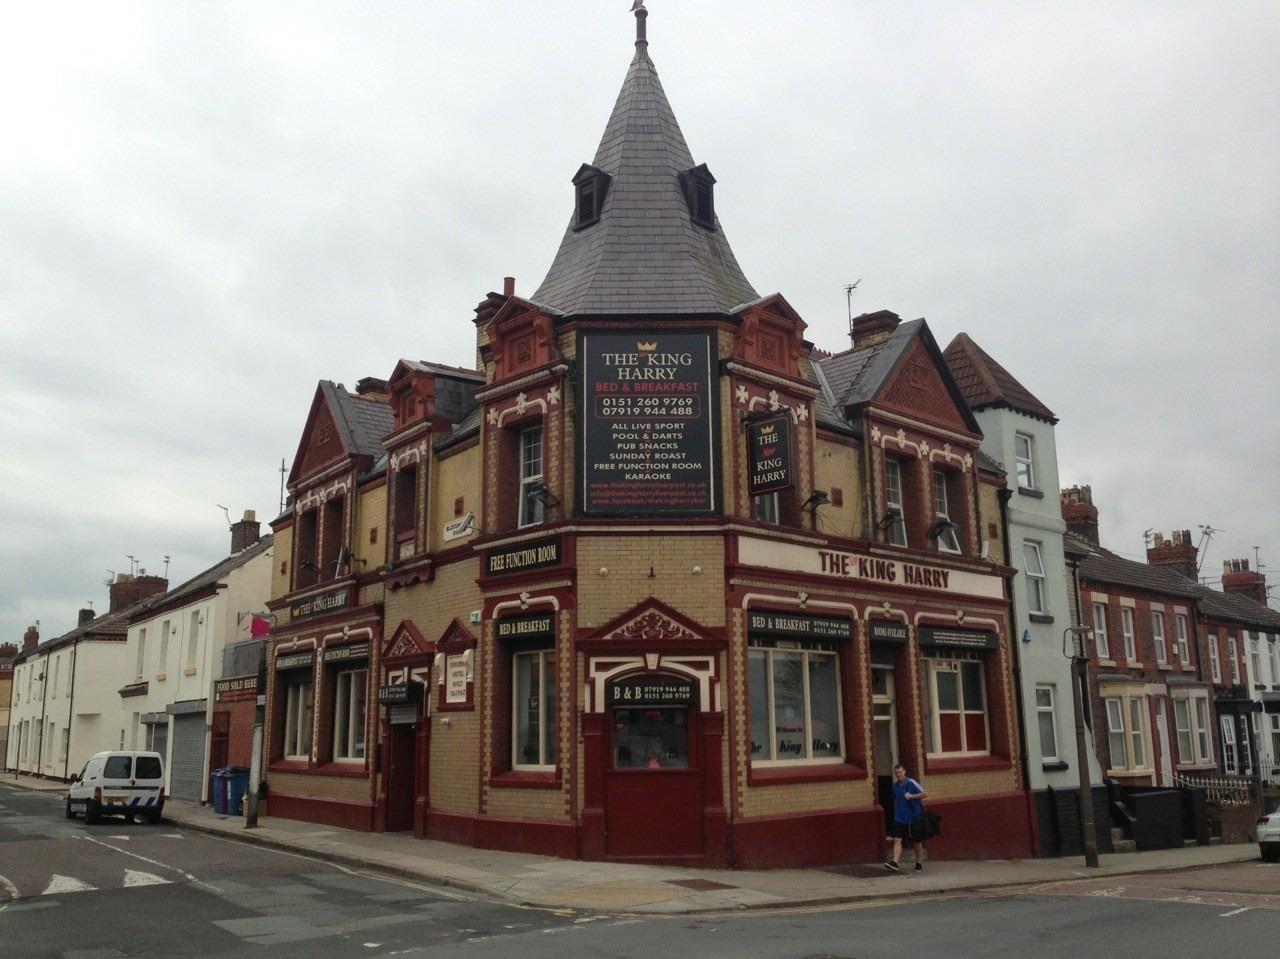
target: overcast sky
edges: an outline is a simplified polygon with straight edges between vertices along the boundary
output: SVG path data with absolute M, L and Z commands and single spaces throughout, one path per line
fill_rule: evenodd
M 388 376 L 399 357 L 474 364 L 473 306 L 510 274 L 527 296 L 545 275 L 572 209 L 571 175 L 592 157 L 634 49 L 630 0 L 309 3 L 113 3 L 10 6 L 0 44 L 0 594 L 0 640 L 15 640 L 38 618 L 44 639 L 64 633 L 87 602 L 105 611 L 107 571 L 129 571 L 128 555 L 177 584 L 225 556 L 230 540 L 220 505 L 276 515 L 281 459 L 292 461 L 317 380 Z M 1280 7 L 1271 2 L 1000 4 L 650 0 L 650 51 L 694 156 L 718 177 L 718 214 L 746 274 L 760 293 L 781 292 L 809 323 L 809 338 L 827 350 L 847 347 L 844 284 L 860 279 L 853 308 L 926 317 L 941 346 L 965 330 L 1054 411 L 1063 484 L 1092 483 L 1105 546 L 1141 558 L 1144 529 L 1216 527 L 1202 572 L 1217 578 L 1224 558 L 1260 555 L 1280 584 L 1277 303 L 1280 283 Z

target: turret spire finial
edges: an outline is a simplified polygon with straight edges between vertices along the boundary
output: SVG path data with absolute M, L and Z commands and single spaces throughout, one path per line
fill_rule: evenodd
M 645 0 L 634 0 L 632 11 L 636 18 L 636 45 L 639 46 L 643 45 L 647 46 L 646 23 L 648 12 L 645 6 Z

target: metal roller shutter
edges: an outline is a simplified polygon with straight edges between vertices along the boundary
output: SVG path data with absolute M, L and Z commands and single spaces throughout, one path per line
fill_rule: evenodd
M 201 714 L 174 717 L 170 778 L 170 793 L 175 798 L 200 802 L 204 776 L 205 716 Z

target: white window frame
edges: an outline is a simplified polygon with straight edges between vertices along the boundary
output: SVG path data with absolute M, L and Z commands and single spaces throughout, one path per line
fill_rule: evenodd
M 1175 613 L 1175 621 L 1176 641 L 1179 659 L 1184 666 L 1190 664 L 1189 637 L 1187 615 L 1183 613 Z
M 1210 714 L 1207 696 L 1197 696 L 1193 698 L 1195 710 L 1195 725 L 1198 744 L 1198 753 L 1203 763 L 1212 764 L 1213 758 Z
M 189 633 L 187 645 L 186 668 L 194 670 L 197 662 L 199 630 L 200 622 L 200 610 L 192 610 L 189 622 Z
M 1232 685 L 1239 685 L 1241 681 L 1239 663 L 1239 655 L 1235 636 L 1227 635 L 1227 650 L 1230 661 Z
M 947 484 L 948 478 L 947 472 L 939 469 L 934 469 L 933 473 L 935 508 L 935 518 L 939 521 L 952 522 L 949 513 L 949 508 Z M 961 553 L 961 549 L 958 539 L 955 525 L 941 526 L 937 539 L 939 551 L 957 555 Z
M 1147 696 L 1120 695 L 1103 698 L 1107 715 L 1108 737 L 1111 764 L 1109 768 L 1116 771 L 1138 773 L 1149 773 L 1153 771 L 1152 763 L 1154 759 L 1149 719 L 1150 710 Z M 1122 747 L 1124 765 L 1116 763 L 1117 741 Z M 1139 751 L 1141 763 L 1137 761 Z
M 1213 762 L 1209 721 L 1208 698 L 1203 695 L 1184 695 L 1172 697 L 1177 738 L 1177 754 L 1179 764 L 1202 766 Z M 1187 741 L 1185 750 L 1183 740 L 1184 735 Z M 1186 715 L 1179 712 L 1180 705 Z
M 1271 670 L 1271 683 L 1273 686 L 1280 685 L 1280 638 L 1272 636 L 1268 641 Z M 1278 750 L 1276 760 L 1280 764 L 1280 750 Z
M 333 747 L 334 762 L 364 763 L 367 752 L 367 696 L 368 674 L 366 667 L 336 671 L 334 684 Z
M 1152 634 L 1155 657 L 1158 665 L 1168 665 L 1168 653 L 1164 625 L 1164 613 L 1159 610 L 1152 610 Z
M 543 425 L 539 425 L 520 430 L 518 447 L 520 487 L 519 491 L 518 526 L 523 528 L 544 522 L 545 508 L 542 500 L 534 497 L 528 491 L 531 486 L 544 482 L 544 438 Z M 530 452 L 536 448 L 536 463 Z
M 1122 629 L 1126 658 L 1129 663 L 1138 663 L 1134 623 L 1133 608 L 1128 606 L 1121 607 Z
M 1094 634 L 1096 654 L 1100 660 L 1110 660 L 1109 643 L 1107 632 L 1107 603 L 1094 601 L 1093 606 Z
M 1271 728 L 1270 732 L 1273 760 L 1273 764 L 1280 765 L 1280 714 L 1273 713 L 1269 715 Z
M 985 664 L 981 659 L 954 657 L 952 658 L 925 659 L 926 705 L 929 732 L 926 748 L 928 757 L 974 757 L 991 755 L 991 742 L 989 692 L 986 687 Z M 941 751 L 941 712 L 938 706 L 937 676 L 944 673 L 956 674 L 958 710 L 947 710 L 948 713 L 958 712 L 960 716 L 961 749 L 957 751 Z M 966 666 L 976 666 L 982 689 L 982 709 L 970 709 L 965 701 L 963 673 Z M 966 716 L 979 714 L 983 715 L 985 748 L 974 751 L 968 748 Z
M 1226 714 L 1220 715 L 1220 731 L 1222 744 L 1223 762 L 1222 768 L 1225 773 L 1233 775 L 1239 773 L 1239 766 L 1235 730 L 1235 716 Z
M 752 515 L 755 520 L 769 524 L 779 524 L 779 507 L 777 490 L 752 497 Z
M 1027 580 L 1028 612 L 1038 614 L 1044 614 L 1046 610 L 1046 597 L 1045 593 L 1046 579 L 1040 543 L 1029 540 L 1023 540 L 1024 569 Z
M 1208 636 L 1208 647 L 1212 681 L 1216 684 L 1221 683 L 1222 675 L 1220 665 L 1220 658 L 1218 646 L 1218 638 L 1216 634 L 1209 633 Z
M 1129 704 L 1129 714 L 1128 718 L 1130 722 L 1129 734 L 1132 747 L 1131 758 L 1135 763 L 1134 769 L 1148 769 L 1153 768 L 1146 762 L 1150 758 L 1149 739 L 1144 735 L 1147 723 L 1147 714 L 1146 701 L 1144 697 L 1133 697 L 1128 700 Z M 1137 756 L 1140 751 L 1142 756 Z
M 892 545 L 909 546 L 905 519 L 901 463 L 897 460 L 886 458 L 884 463 L 886 508 L 887 514 L 892 518 L 886 531 L 888 540 Z
M 1128 751 L 1128 742 L 1125 730 L 1125 714 L 1124 699 L 1120 697 L 1108 697 L 1103 699 L 1107 718 L 1110 769 L 1125 770 L 1129 768 Z M 1120 754 L 1117 758 L 1117 746 Z
M 311 672 L 299 672 L 292 674 L 286 673 L 285 690 L 285 726 L 283 752 L 287 760 L 308 760 L 311 754 L 314 699 L 314 678 Z
M 796 768 L 801 765 L 840 764 L 845 758 L 843 731 L 843 702 L 840 655 L 838 651 L 798 642 L 783 646 L 749 646 L 749 658 L 764 658 L 766 680 L 769 737 L 767 758 L 752 759 L 752 766 L 764 768 Z M 804 735 L 805 751 L 803 756 L 795 759 L 778 759 L 777 754 L 777 715 L 775 698 L 773 658 L 778 654 L 800 655 L 804 712 Z M 813 703 L 810 687 L 810 659 L 820 657 L 832 659 L 835 665 L 838 749 L 835 756 L 814 756 L 812 748 L 814 737 Z
M 1042 762 L 1048 763 L 1060 761 L 1060 738 L 1057 717 L 1057 698 L 1055 684 L 1036 684 L 1035 691 L 1036 696 L 1035 705 L 1037 717 L 1037 732 L 1041 730 L 1040 717 L 1047 715 L 1050 721 L 1053 737 L 1052 749 L 1047 749 L 1043 735 L 1040 735 L 1040 742 Z M 1047 706 L 1041 703 L 1041 692 L 1048 693 L 1048 702 Z
M 146 658 L 146 634 L 147 630 L 145 626 L 139 628 L 138 637 L 138 644 L 136 662 L 136 679 L 141 680 L 145 674 Z
M 556 697 L 546 695 L 547 677 L 551 676 L 553 693 L 559 693 L 556 673 L 556 651 L 552 646 L 540 649 L 519 651 L 511 654 L 512 713 L 511 718 L 511 765 L 513 770 L 534 771 L 552 771 L 556 768 L 555 755 L 557 744 L 551 741 L 551 736 L 560 734 L 558 723 L 553 730 L 547 721 L 554 718 L 555 703 L 547 701 Z M 538 738 L 539 754 L 538 761 L 534 763 L 523 762 L 519 755 L 518 718 L 521 706 L 521 692 L 517 679 L 519 675 L 518 663 L 523 657 L 537 661 L 539 681 L 538 690 Z
M 1250 678 L 1252 684 L 1259 684 L 1263 683 L 1262 672 L 1262 659 L 1257 632 L 1250 632 L 1248 636 L 1249 652 L 1249 664 L 1252 674 Z
M 169 649 L 170 636 L 172 631 L 171 621 L 168 619 L 162 620 L 160 649 L 158 669 L 156 674 L 158 679 L 167 675 L 167 660 Z
M 1016 480 L 1019 488 L 1028 489 L 1037 489 L 1034 460 L 1035 456 L 1035 441 L 1032 435 L 1016 431 L 1014 435 L 1015 446 Z M 1025 441 L 1026 447 L 1025 457 L 1020 447 L 1020 441 Z

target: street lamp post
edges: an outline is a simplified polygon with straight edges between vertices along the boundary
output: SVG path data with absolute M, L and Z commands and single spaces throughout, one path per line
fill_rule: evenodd
M 1074 703 L 1078 773 L 1085 859 L 1087 867 L 1098 868 L 1099 862 L 1086 741 L 1084 714 L 1087 691 L 1087 656 L 1084 645 L 1093 632 L 1090 627 L 1074 626 L 1064 629 L 1063 644 L 1064 655 L 1070 659 L 1078 688 Z

